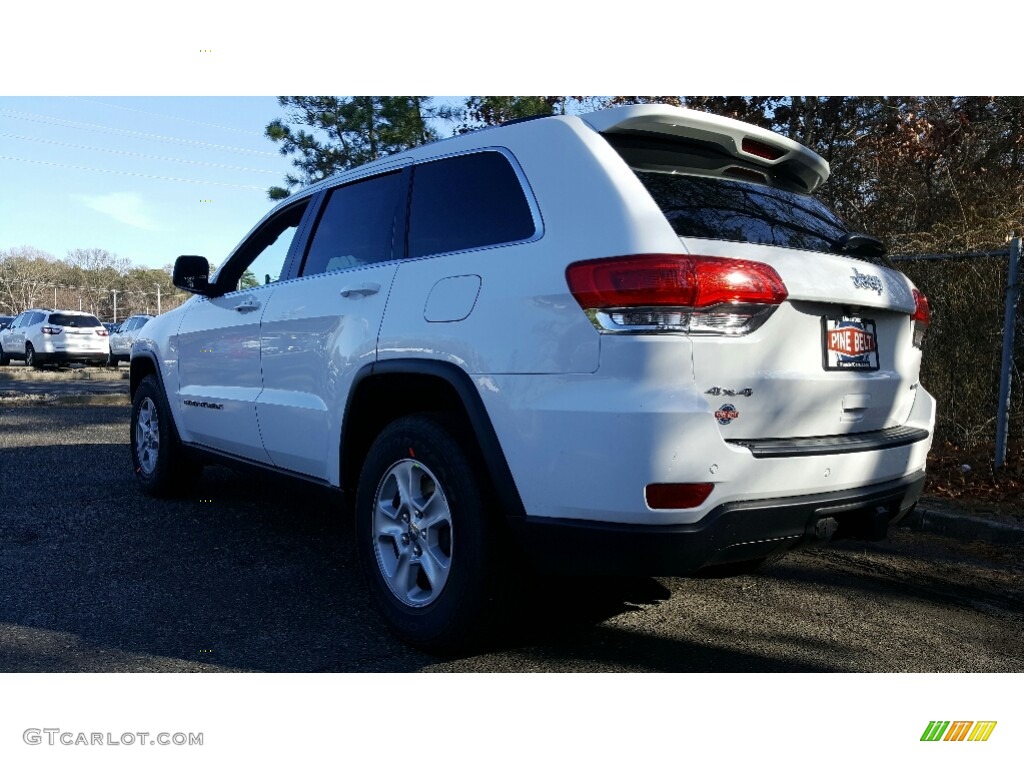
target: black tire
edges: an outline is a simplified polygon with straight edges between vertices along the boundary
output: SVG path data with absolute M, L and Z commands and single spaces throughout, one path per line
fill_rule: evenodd
M 38 369 L 43 366 L 38 361 L 35 354 L 34 349 L 31 343 L 26 343 L 26 348 L 24 362 L 26 367 L 32 367 Z
M 202 465 L 187 456 L 177 434 L 165 396 L 156 376 L 150 374 L 141 381 L 133 399 L 130 426 L 131 454 L 137 480 L 143 492 L 151 496 L 161 497 L 180 496 L 190 491 L 202 470 Z
M 415 415 L 399 418 L 384 429 L 372 444 L 361 471 L 355 503 L 357 547 L 372 600 L 394 633 L 407 642 L 431 652 L 449 654 L 470 650 L 488 636 L 496 612 L 502 547 L 500 525 L 475 450 L 466 450 L 466 441 L 459 439 L 460 429 L 440 416 Z M 393 492 L 395 501 L 380 506 L 395 511 L 394 529 L 404 528 L 403 543 L 377 526 L 388 523 L 377 505 L 378 496 L 389 497 Z M 420 496 L 410 504 L 401 499 L 396 477 L 407 469 Z M 424 501 L 420 529 L 406 513 Z M 404 581 L 399 576 L 403 555 L 408 564 Z M 448 575 L 431 581 L 430 570 Z M 447 557 L 447 570 L 436 566 Z
M 111 354 L 109 352 L 107 358 L 105 362 L 106 367 L 110 367 L 117 368 L 118 366 L 118 359 Z
M 3 351 L 2 347 L 0 347 L 0 366 L 5 366 L 9 365 L 10 359 Z

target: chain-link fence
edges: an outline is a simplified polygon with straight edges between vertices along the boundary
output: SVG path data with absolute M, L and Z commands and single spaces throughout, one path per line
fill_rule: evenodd
M 994 441 L 999 408 L 1001 359 L 1003 347 L 1009 249 L 997 251 L 959 254 L 925 254 L 895 257 L 898 265 L 928 297 L 932 312 L 932 321 L 925 343 L 921 377 L 923 385 L 938 399 L 936 437 L 969 449 Z M 1009 398 L 1008 417 L 1010 435 L 1019 436 L 1024 432 L 1024 386 L 1020 372 L 1024 366 L 1021 341 L 1023 337 L 1020 313 L 1013 316 L 1016 338 L 1009 372 L 1013 397 Z

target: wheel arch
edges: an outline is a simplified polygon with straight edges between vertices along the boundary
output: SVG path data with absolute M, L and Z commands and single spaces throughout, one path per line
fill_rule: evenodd
M 140 383 L 147 375 L 155 374 L 162 390 L 164 388 L 164 384 L 160 368 L 154 355 L 148 352 L 144 352 L 130 358 L 129 381 L 129 400 L 134 401 L 135 394 Z
M 349 395 L 342 424 L 340 452 L 340 485 L 343 491 L 354 493 L 363 461 L 374 439 L 386 425 L 395 419 L 409 414 L 441 411 L 455 418 L 464 430 L 466 436 L 472 439 L 507 515 L 522 516 L 525 510 L 512 474 L 480 394 L 467 373 L 453 364 L 441 360 L 390 360 L 369 364 L 356 374 Z

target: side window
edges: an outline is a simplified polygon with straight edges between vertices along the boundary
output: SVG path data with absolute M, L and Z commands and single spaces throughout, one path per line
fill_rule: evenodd
M 302 271 L 303 275 L 313 275 L 385 261 L 392 258 L 392 244 L 395 214 L 402 182 L 402 173 L 397 172 L 359 181 L 337 188 L 330 193 L 315 229 Z
M 34 312 L 31 317 L 28 323 L 30 325 L 35 325 L 42 322 L 45 318 L 45 314 L 41 312 Z
M 415 257 L 525 240 L 534 235 L 536 229 L 526 197 L 514 170 L 506 157 L 498 152 L 489 151 L 447 158 L 415 166 L 414 172 L 409 230 L 409 257 Z
M 128 323 L 121 327 L 120 332 L 122 333 L 129 332 L 136 329 L 138 326 L 138 318 L 134 318 L 130 320 L 129 319 Z
M 21 327 L 25 318 L 25 314 L 21 314 L 14 319 L 11 324 L 9 328 L 13 329 Z
M 266 222 L 247 240 L 224 266 L 217 279 L 217 283 L 233 286 L 231 290 L 244 290 L 279 281 L 290 247 L 309 201 L 307 199 L 282 211 Z

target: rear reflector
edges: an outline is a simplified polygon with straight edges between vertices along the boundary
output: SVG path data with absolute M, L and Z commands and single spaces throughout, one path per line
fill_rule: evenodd
M 689 484 L 651 484 L 646 486 L 645 495 L 648 507 L 652 509 L 685 509 L 698 507 L 707 499 L 714 487 L 713 483 L 691 483 Z

